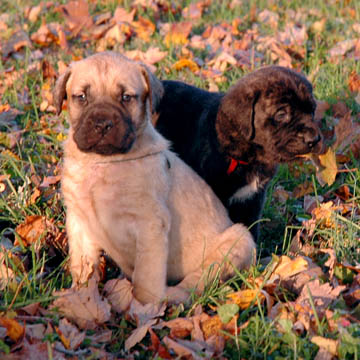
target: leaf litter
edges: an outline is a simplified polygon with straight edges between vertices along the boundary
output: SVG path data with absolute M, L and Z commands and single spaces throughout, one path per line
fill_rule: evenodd
M 139 349 L 145 349 L 162 358 L 223 358 L 227 343 L 236 342 L 237 337 L 250 326 L 252 317 L 242 315 L 261 309 L 273 323 L 278 332 L 306 336 L 319 348 L 316 359 L 338 357 L 359 345 L 349 331 L 360 322 L 360 265 L 356 256 L 346 260 L 337 256 L 334 240 L 323 235 L 327 229 L 335 229 L 340 237 L 342 232 L 354 231 L 357 246 L 360 239 L 349 222 L 358 224 L 359 210 L 349 186 L 345 184 L 319 196 L 312 181 L 301 181 L 293 191 L 278 187 L 276 195 L 284 205 L 293 198 L 300 203 L 308 217 L 291 238 L 287 255 L 273 256 L 271 262 L 234 289 L 217 299 L 184 311 L 185 306 L 173 307 L 164 302 L 158 306 L 140 304 L 133 298 L 131 283 L 124 278 L 110 279 L 101 288 L 92 280 L 79 290 L 62 288 L 52 294 L 51 306 L 45 308 L 38 302 L 11 310 L 14 302 L 2 307 L 0 318 L 0 355 L 3 349 L 22 358 L 48 359 L 49 343 L 43 339 L 55 338 L 51 345 L 54 356 L 82 356 L 92 351 L 95 357 L 111 358 L 109 347 L 117 330 L 124 335 L 122 347 L 130 359 L 139 353 Z M 210 90 L 216 91 L 230 79 L 228 75 L 234 68 L 247 72 L 270 61 L 294 69 L 303 69 L 310 41 L 324 32 L 327 22 L 315 8 L 310 11 L 315 20 L 310 24 L 304 12 L 278 11 L 277 6 L 261 11 L 254 5 L 246 16 L 198 26 L 214 3 L 208 0 L 194 2 L 183 8 L 168 1 L 138 0 L 126 8 L 119 5 L 112 11 L 99 12 L 92 1 L 77 0 L 63 3 L 43 2 L 23 9 L 24 26 L 12 25 L 13 15 L 3 13 L 0 18 L 0 48 L 3 65 L 0 70 L 0 95 L 13 88 L 18 102 L 0 104 L 0 143 L 2 157 L 20 162 L 23 156 L 19 151 L 30 129 L 38 129 L 40 142 L 46 147 L 54 147 L 46 138 L 54 135 L 59 142 L 66 138 L 66 125 L 50 118 L 54 111 L 51 89 L 55 80 L 72 61 L 87 56 L 89 46 L 98 51 L 110 49 L 122 51 L 130 58 L 144 62 L 154 71 L 161 69 L 166 75 L 174 71 L 179 77 L 188 72 L 205 79 Z M 320 156 L 310 155 L 298 161 L 301 169 L 311 169 L 321 187 L 330 189 L 342 173 L 354 171 L 347 166 L 352 156 L 360 158 L 359 116 L 342 101 L 331 102 L 318 100 L 315 118 L 323 128 L 327 147 Z M 12 227 L 13 231 L 5 231 L 1 234 L 0 285 L 2 290 L 13 294 L 15 301 L 25 281 L 19 277 L 19 269 L 31 279 L 31 267 L 27 258 L 17 248 L 30 249 L 37 244 L 36 257 L 44 247 L 51 251 L 60 247 L 66 252 L 66 237 L 62 220 L 49 218 L 48 212 L 24 214 Z M 0 176 L 1 193 L 8 197 L 10 207 L 18 206 L 11 192 L 12 186 L 22 197 L 27 197 L 27 206 L 58 204 L 60 176 L 56 169 L 61 150 L 43 154 L 50 166 L 33 168 L 30 182 L 18 184 L 14 173 Z M 328 50 L 329 62 L 360 58 L 359 24 L 354 22 L 350 37 L 334 43 Z M 34 79 L 40 74 L 43 80 L 37 91 L 43 102 L 34 104 L 42 118 L 29 120 L 25 128 L 19 126 L 19 118 L 32 111 L 28 89 L 20 89 L 18 84 L 25 76 Z M 354 102 L 360 103 L 360 74 L 354 69 L 345 80 Z M 19 69 L 13 66 L 13 60 L 29 60 L 28 67 Z M 231 1 L 227 5 L 233 12 L 241 2 Z M 171 14 L 180 21 L 166 21 L 163 14 Z M 1 245 L 9 242 L 17 247 L 16 251 Z M 325 325 L 332 333 L 330 338 L 321 330 Z M 53 13 L 51 22 L 47 21 L 46 13 Z M 263 30 L 263 25 L 271 29 L 271 35 Z M 43 274 L 51 272 L 46 263 Z M 53 211 L 62 212 L 61 206 L 57 205 Z M 315 79 L 319 73 L 315 72 L 308 77 Z

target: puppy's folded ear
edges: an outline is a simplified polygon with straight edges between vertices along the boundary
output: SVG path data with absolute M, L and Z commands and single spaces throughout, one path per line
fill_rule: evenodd
M 227 138 L 233 134 L 235 138 L 239 138 L 239 133 L 247 141 L 252 140 L 255 136 L 255 106 L 260 97 L 261 93 L 256 87 L 252 88 L 246 81 L 240 81 L 232 87 L 222 99 L 217 116 L 216 124 L 219 135 Z
M 68 69 L 62 74 L 60 76 L 57 80 L 53 91 L 53 95 L 54 107 L 55 105 L 57 116 L 61 113 L 63 101 L 65 99 L 66 93 L 66 84 L 71 74 L 71 70 L 69 66 Z
M 149 93 L 150 104 L 151 110 L 152 113 L 156 112 L 157 109 L 160 103 L 162 97 L 164 93 L 164 89 L 162 84 L 160 80 L 156 77 L 148 67 L 142 63 L 139 63 L 141 67 L 141 70 L 147 85 Z

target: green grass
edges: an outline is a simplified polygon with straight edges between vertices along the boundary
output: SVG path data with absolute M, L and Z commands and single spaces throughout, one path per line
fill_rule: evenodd
M 65 214 L 58 184 L 40 189 L 40 195 L 34 200 L 30 200 L 44 178 L 58 174 L 62 156 L 62 147 L 58 137 L 67 131 L 66 115 L 57 116 L 40 110 L 42 87 L 45 81 L 40 71 L 28 72 L 34 50 L 39 49 L 56 70 L 59 59 L 69 64 L 74 55 L 81 57 L 94 52 L 97 44 L 95 40 L 82 41 L 78 38 L 69 40 L 71 47 L 69 52 L 61 51 L 55 43 L 46 48 L 35 44 L 33 48 L 19 51 L 16 57 L 0 58 L 0 105 L 7 104 L 22 112 L 13 120 L 0 123 L 0 174 L 9 176 L 0 180 L 6 187 L 0 194 L 0 254 L 4 253 L 4 262 L 15 273 L 15 278 L 9 281 L 0 292 L 0 312 L 15 310 L 29 304 L 39 302 L 45 308 L 52 302 L 54 290 L 70 287 L 71 278 L 66 268 L 67 258 L 51 244 L 3 248 L 16 240 L 15 228 L 31 215 L 41 215 L 52 221 L 60 232 L 64 230 Z M 292 22 L 295 13 L 297 24 L 306 25 L 308 37 L 304 45 L 305 57 L 294 61 L 294 65 L 311 79 L 317 99 L 334 104 L 343 100 L 358 120 L 360 107 L 348 88 L 348 79 L 351 72 L 360 73 L 360 62 L 352 56 L 346 56 L 337 61 L 329 57 L 329 50 L 342 40 L 359 37 L 352 26 L 360 22 L 360 6 L 357 0 L 338 1 L 332 0 L 320 2 L 312 0 L 272 1 L 241 1 L 231 10 L 229 1 L 213 1 L 205 11 L 201 19 L 193 21 L 192 34 L 201 35 L 207 26 L 225 23 L 231 24 L 233 19 L 240 18 L 238 40 L 251 28 L 258 32 L 260 37 L 275 36 Z M 340 173 L 334 185 L 321 187 L 316 180 L 314 166 L 304 163 L 282 165 L 269 187 L 263 217 L 269 221 L 262 221 L 259 249 L 259 260 L 272 254 L 287 254 L 291 242 L 297 230 L 302 228 L 302 219 L 312 217 L 304 212 L 303 197 L 296 199 L 291 196 L 284 202 L 278 201 L 274 195 L 279 186 L 290 192 L 306 181 L 313 182 L 317 195 L 324 197 L 324 201 L 336 201 L 335 192 L 343 184 L 349 187 L 351 196 L 347 203 L 353 206 L 350 214 L 334 213 L 335 228 L 317 227 L 311 241 L 313 248 L 325 247 L 334 248 L 338 260 L 354 264 L 360 262 L 359 245 L 359 228 L 360 180 L 359 159 L 352 157 L 345 166 L 356 171 Z M 226 345 L 224 356 L 231 359 L 313 359 L 319 347 L 312 343 L 307 333 L 298 335 L 286 321 L 282 322 L 283 332 L 279 334 L 279 322 L 269 319 L 265 305 L 255 305 L 240 313 L 239 326 L 249 320 L 249 325 L 236 336 L 231 336 Z M 168 50 L 158 28 L 148 43 L 135 37 L 114 49 L 121 50 L 139 49 L 145 52 L 151 45 L 169 53 L 158 65 L 156 73 L 159 78 L 181 80 L 206 89 L 209 85 L 209 81 L 186 69 L 177 72 L 171 67 L 182 55 L 180 46 L 176 45 Z M 43 21 L 65 23 L 60 13 L 51 6 L 35 23 L 29 23 L 24 14 L 25 7 L 35 5 L 41 1 L 5 0 L 0 3 L 0 13 L 9 14 L 8 30 L 0 34 L 0 43 L 8 41 L 13 30 L 23 28 L 30 36 L 37 31 Z M 226 284 L 212 283 L 200 297 L 193 296 L 192 306 L 177 309 L 176 316 L 183 316 L 192 312 L 198 303 L 207 310 L 223 302 L 229 289 L 252 288 L 248 280 L 258 277 L 265 268 L 260 262 L 248 272 L 240 272 Z M 323 334 L 340 340 L 339 357 L 345 359 L 359 358 L 360 345 L 357 339 L 360 334 L 359 324 L 353 324 L 345 330 L 330 330 L 327 324 L 321 323 Z M 113 339 L 106 349 L 114 354 L 124 354 L 124 338 L 129 332 L 127 320 L 119 316 L 119 326 L 113 328 Z M 225 91 L 243 75 L 253 69 L 229 67 L 224 74 L 225 81 L 217 84 L 220 91 Z M 256 17 L 265 8 L 279 14 L 278 30 L 249 17 L 250 12 L 255 11 Z M 113 13 L 119 2 L 98 0 L 90 4 L 91 14 Z M 160 13 L 159 18 L 162 23 L 183 21 L 180 11 Z M 208 50 L 192 49 L 194 56 L 202 60 L 205 68 L 212 55 Z M 323 31 L 317 32 L 310 29 L 313 23 L 324 18 L 326 22 Z M 276 63 L 265 50 L 258 66 Z M 140 8 L 138 14 L 154 22 L 158 15 Z M 330 110 L 323 122 L 324 131 L 335 123 Z M 9 148 L 10 135 L 15 131 L 22 131 L 13 148 Z M 20 74 L 11 82 L 6 82 L 5 68 Z M 191 1 L 173 1 L 174 9 L 182 9 L 192 2 Z M 139 358 L 151 358 L 151 353 L 139 347 Z M 121 5 L 130 11 L 132 1 L 122 1 Z M 360 320 L 359 309 L 351 309 L 353 316 Z M 0 354 L 7 345 L 0 339 Z M 285 296 L 294 296 L 284 291 Z M 65 4 L 65 0 L 57 3 Z

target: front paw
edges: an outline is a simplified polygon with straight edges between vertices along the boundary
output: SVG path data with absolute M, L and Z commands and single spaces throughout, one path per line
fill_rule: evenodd
M 183 303 L 187 304 L 190 303 L 190 291 L 183 288 L 179 286 L 170 286 L 172 287 L 167 287 L 166 292 L 166 300 L 167 300 L 169 304 L 178 304 Z

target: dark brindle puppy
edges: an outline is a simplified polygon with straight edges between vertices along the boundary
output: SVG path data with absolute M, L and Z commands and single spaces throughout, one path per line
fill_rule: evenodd
M 243 223 L 249 226 L 261 216 L 262 209 L 267 185 L 276 172 L 278 164 L 293 160 L 299 155 L 314 152 L 319 152 L 322 147 L 322 139 L 320 131 L 313 118 L 316 104 L 312 94 L 312 87 L 305 77 L 289 69 L 277 66 L 270 66 L 258 70 L 242 78 L 226 93 L 211 93 L 177 81 L 163 81 L 165 93 L 157 112 L 156 128 L 173 143 L 173 150 L 199 174 L 203 177 L 228 209 L 232 221 Z M 253 236 L 258 237 L 258 225 L 252 228 Z

